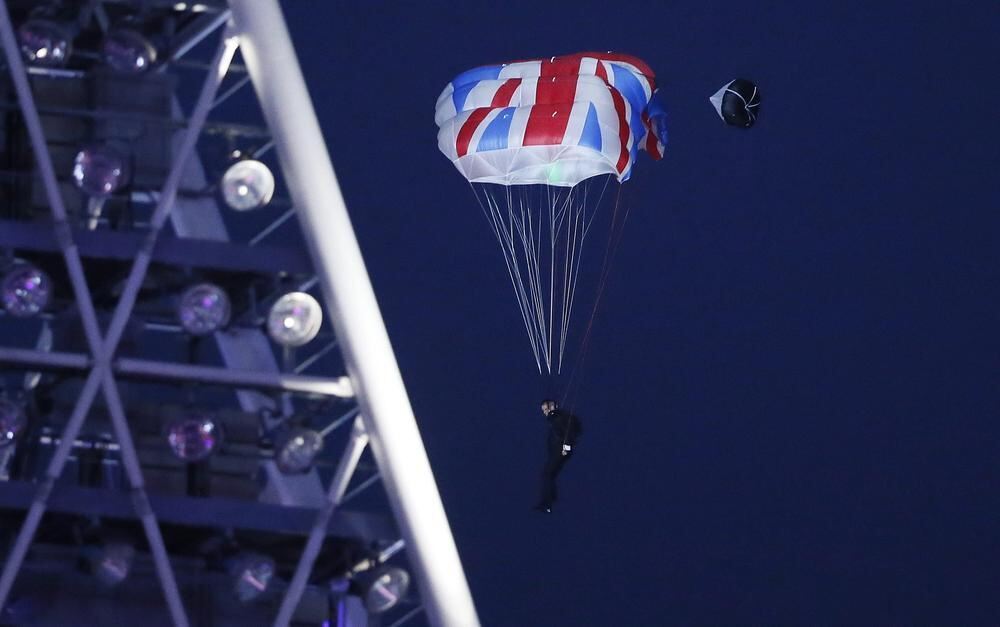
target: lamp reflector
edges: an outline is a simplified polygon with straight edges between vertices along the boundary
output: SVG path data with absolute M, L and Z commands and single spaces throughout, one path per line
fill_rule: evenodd
M 316 337 L 322 324 L 322 309 L 316 299 L 304 292 L 291 292 L 280 297 L 271 308 L 268 318 L 268 332 L 272 339 L 279 344 L 286 347 L 295 347 L 304 345 Z
M 229 207 L 237 211 L 247 211 L 262 207 L 269 203 L 273 195 L 275 187 L 275 182 L 273 174 L 267 166 L 259 161 L 251 159 L 244 159 L 238 161 L 228 168 L 222 179 L 222 191 L 224 200 Z
M 275 459 L 277 465 L 280 471 L 287 474 L 298 474 L 303 473 L 310 469 L 314 462 L 317 455 L 322 451 L 324 443 L 323 437 L 318 431 L 302 428 L 296 428 L 291 430 L 279 445 Z
M 398 567 L 380 566 L 369 577 L 363 591 L 363 597 L 366 608 L 373 614 L 384 613 L 397 605 L 406 596 L 410 583 L 410 575 L 404 570 Z
M 115 587 L 127 578 L 134 558 L 135 550 L 133 545 L 123 542 L 110 542 L 94 550 L 90 557 L 91 568 L 94 575 L 106 588 Z
M 71 52 L 72 46 L 71 37 L 66 28 L 54 21 L 42 18 L 34 18 L 27 21 L 18 28 L 17 37 L 22 55 L 28 63 L 52 67 L 58 67 L 65 64 Z
M 257 598 L 267 590 L 275 570 L 274 560 L 267 556 L 258 554 L 248 553 L 237 559 L 233 572 L 234 578 L 233 590 L 236 597 L 240 602 L 249 602 Z
M 76 155 L 72 172 L 72 178 L 77 187 L 88 196 L 97 198 L 106 197 L 112 194 L 122 187 L 126 180 L 128 172 L 128 168 L 125 157 L 116 149 L 108 145 L 93 144 L 83 147 Z
M 221 441 L 221 432 L 219 427 L 210 415 L 202 413 L 195 413 L 190 415 L 178 417 L 170 421 L 167 428 L 167 440 L 171 450 L 176 457 L 186 462 L 195 462 L 205 459 L 217 449 Z
M 133 29 L 125 27 L 118 27 L 108 32 L 103 41 L 101 53 L 105 64 L 118 72 L 132 74 L 138 74 L 144 72 L 156 61 L 157 55 L 156 49 L 145 36 Z
M 26 415 L 22 407 L 17 403 L 5 398 L 0 398 L 0 449 L 4 448 L 14 443 L 26 426 L 27 420 Z
M 229 321 L 231 313 L 231 304 L 228 296 L 222 288 L 210 283 L 201 283 L 188 288 L 182 293 L 177 311 L 178 320 L 186 332 L 197 336 L 210 334 L 224 327 Z
M 28 317 L 36 315 L 46 308 L 50 300 L 51 292 L 51 282 L 47 275 L 34 265 L 25 263 L 17 263 L 4 274 L 0 291 L 4 309 L 11 315 L 17 317 Z

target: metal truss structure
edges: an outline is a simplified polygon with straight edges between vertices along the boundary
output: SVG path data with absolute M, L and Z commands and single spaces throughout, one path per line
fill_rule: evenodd
M 15 29 L 40 3 L 0 0 L 0 36 L 9 81 L 0 96 L 7 127 L 0 140 L 0 254 L 37 261 L 68 289 L 64 298 L 31 321 L 0 316 L 0 364 L 9 397 L 14 376 L 26 384 L 17 390 L 35 422 L 12 446 L 0 449 L 0 532 L 7 531 L 0 585 L 0 623 L 61 624 L 63 620 L 185 625 L 276 624 L 401 625 L 422 614 L 431 625 L 478 626 L 472 600 L 406 393 L 277 0 L 179 2 L 99 0 L 59 3 L 74 8 L 79 41 L 90 41 L 136 11 L 166 32 L 157 64 L 141 76 L 112 76 L 84 49 L 79 62 L 59 68 L 25 65 Z M 277 198 L 261 217 L 238 224 L 220 208 L 211 170 L 201 160 L 214 140 L 224 153 L 249 144 L 256 159 L 275 149 L 288 199 Z M 99 203 L 81 197 L 66 170 L 66 155 L 80 139 L 102 139 L 125 132 L 136 155 L 133 184 Z M 168 461 L 160 427 L 163 415 L 203 403 L 223 408 L 227 437 L 221 460 L 191 464 Z M 164 310 L 173 286 L 208 276 L 239 292 L 232 324 L 205 339 L 189 338 Z M 320 293 L 331 327 L 309 350 L 275 350 L 263 329 L 261 311 L 289 287 Z M 126 594 L 99 588 L 75 567 L 89 534 L 132 533 L 139 549 L 129 580 L 157 580 L 163 603 L 158 605 L 137 582 Z M 357 594 L 360 582 L 390 560 L 409 566 L 420 589 L 382 617 L 370 616 Z M 325 437 L 324 457 L 305 473 L 285 475 L 274 460 L 272 436 L 293 422 L 311 424 Z M 276 565 L 273 585 L 247 605 L 226 597 L 234 547 L 272 554 Z M 235 103 L 251 86 L 266 124 L 218 121 L 221 112 L 253 110 Z M 33 597 L 48 607 L 48 619 L 17 619 L 17 604 Z M 345 502 L 368 496 L 393 516 L 342 509 Z M 180 76 L 203 75 L 197 95 L 185 92 Z M 385 500 L 364 491 L 380 480 Z M 98 459 L 98 474 L 85 472 L 88 459 Z M 281 244 L 298 237 L 305 246 Z

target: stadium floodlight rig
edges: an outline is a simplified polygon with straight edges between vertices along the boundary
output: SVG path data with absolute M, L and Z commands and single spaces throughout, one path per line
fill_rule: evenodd
M 368 624 L 365 614 L 396 610 L 399 625 L 421 611 L 405 596 L 409 575 L 386 562 L 405 547 L 428 621 L 436 626 L 479 624 L 420 436 L 277 0 L 187 3 L 113 0 L 46 4 L 0 0 L 0 35 L 16 105 L 4 132 L 3 197 L 9 219 L 0 223 L 0 249 L 38 261 L 38 267 L 11 256 L 2 267 L 11 278 L 12 303 L 0 323 L 0 364 L 25 380 L 10 400 L 1 387 L 7 438 L 0 450 L 0 510 L 28 510 L 8 545 L 0 581 L 0 621 L 17 616 L 24 604 L 11 593 L 27 565 L 50 570 L 75 550 L 59 539 L 76 538 L 91 574 L 106 587 L 120 588 L 153 569 L 174 625 L 188 625 L 192 605 L 203 623 L 206 603 L 190 597 L 220 571 L 234 599 L 259 606 L 251 614 L 213 604 L 212 625 L 260 617 L 260 604 L 275 611 L 274 625 L 309 624 L 327 601 L 339 603 L 338 624 Z M 219 38 L 207 66 L 201 92 L 186 118 L 169 74 Z M 269 129 L 210 121 L 208 116 L 252 83 Z M 381 478 L 402 538 L 378 517 L 342 510 L 341 505 Z M 231 241 L 218 200 L 239 212 L 285 210 L 244 243 Z M 212 135 L 226 139 L 230 164 L 212 186 L 199 157 L 199 140 Z M 135 350 L 136 327 L 188 338 L 184 357 L 164 360 L 160 340 L 146 353 Z M 261 242 L 296 216 L 313 261 Z M 322 336 L 323 312 L 308 292 L 319 286 L 337 338 L 303 356 L 299 348 Z M 250 503 L 216 498 L 218 493 L 248 491 L 244 456 L 265 485 Z M 198 407 L 219 386 L 235 390 L 239 409 L 213 412 Z M 307 368 L 329 364 L 337 347 L 350 377 L 303 375 Z M 290 201 L 283 204 L 265 155 L 276 147 Z M 366 448 L 373 452 L 377 471 L 348 491 Z M 319 469 L 340 426 L 349 423 L 342 455 Z M 325 398 L 357 405 L 321 427 L 315 424 L 332 406 Z M 184 477 L 181 494 L 158 492 L 179 466 Z M 8 340 L 30 328 L 36 339 L 32 349 Z M 113 93 L 131 84 L 145 109 Z M 163 397 L 139 405 L 125 386 Z M 113 436 L 86 432 L 98 413 Z M 122 521 L 137 517 L 144 541 Z M 276 545 L 281 536 L 304 538 L 304 544 Z M 78 385 L 60 399 L 58 388 L 68 380 Z M 75 466 L 79 478 L 66 484 L 65 467 Z M 83 134 L 99 141 L 66 148 Z M 34 206 L 49 207 L 50 219 L 38 219 Z M 73 298 L 49 298 L 69 286 Z M 260 145 L 237 151 L 234 140 Z M 242 70 L 243 75 L 220 92 L 227 79 Z M 320 481 L 335 466 L 326 491 Z M 238 49 L 246 67 L 232 65 Z

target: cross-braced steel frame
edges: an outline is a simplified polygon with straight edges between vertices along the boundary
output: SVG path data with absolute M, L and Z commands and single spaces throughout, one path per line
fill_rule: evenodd
M 360 411 L 322 504 L 274 623 L 286 626 L 300 600 L 335 509 L 342 501 L 364 447 L 371 443 L 385 487 L 403 534 L 394 551 L 406 545 L 429 620 L 436 625 L 475 626 L 478 620 L 416 425 L 344 204 L 277 0 L 231 0 L 231 10 L 205 17 L 169 56 L 176 60 L 219 27 L 225 30 L 157 201 L 145 239 L 135 258 L 106 334 L 102 335 L 65 208 L 5 2 L 0 0 L 0 37 L 52 216 L 56 237 L 76 297 L 90 354 L 50 353 L 0 348 L 0 359 L 16 364 L 90 370 L 0 575 L 0 608 L 4 605 L 75 440 L 98 393 L 103 393 L 118 442 L 135 509 L 143 526 L 173 623 L 187 626 L 189 622 L 145 486 L 115 378 L 125 376 L 204 381 L 236 387 L 275 389 L 357 398 Z M 216 95 L 237 48 L 241 47 L 247 70 L 271 130 L 325 299 L 333 320 L 350 379 L 172 364 L 114 357 L 150 264 L 159 234 L 177 203 L 177 193 L 211 108 L 232 95 L 245 81 L 239 82 L 220 96 Z M 179 235 L 200 227 L 176 214 L 173 224 Z M 228 351 L 243 350 L 230 339 Z M 352 418 L 351 412 L 329 428 Z M 396 622 L 406 621 L 416 610 Z

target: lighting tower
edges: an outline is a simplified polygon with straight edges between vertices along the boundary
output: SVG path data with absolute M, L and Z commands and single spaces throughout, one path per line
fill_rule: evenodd
M 474 626 L 478 621 L 428 461 L 277 0 L 179 2 L 152 0 L 0 0 L 0 40 L 5 68 L 0 84 L 0 474 L 0 622 L 41 624 L 314 625 L 420 624 Z

